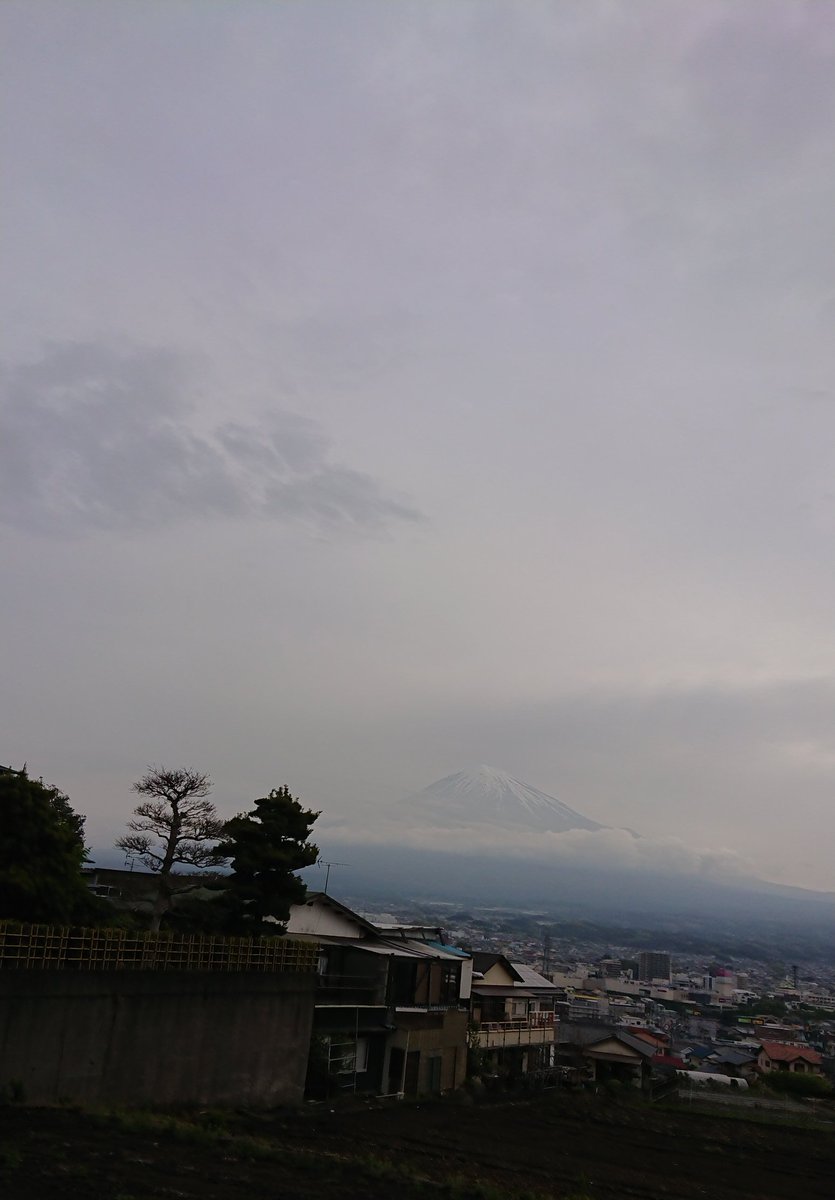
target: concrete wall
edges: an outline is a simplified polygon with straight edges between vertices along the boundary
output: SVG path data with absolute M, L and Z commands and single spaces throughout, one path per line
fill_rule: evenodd
M 302 1099 L 312 1023 L 315 976 L 284 973 L 127 972 L 0 970 L 0 1090 L 17 1080 L 22 1083 L 25 1103 L 48 1104 L 68 1101 L 130 1105 L 179 1103 L 276 1105 L 297 1103 Z

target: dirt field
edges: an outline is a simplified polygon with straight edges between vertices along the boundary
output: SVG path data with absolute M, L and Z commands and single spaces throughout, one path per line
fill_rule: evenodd
M 624 1106 L 547 1093 L 534 1101 L 468 1106 L 430 1104 L 291 1112 L 271 1115 L 207 1113 L 175 1116 L 137 1113 L 98 1116 L 66 1110 L 0 1109 L 0 1194 L 6 1200 L 149 1200 L 162 1197 L 201 1200 L 400 1200 L 445 1196 L 452 1200 L 545 1197 L 602 1200 L 614 1198 L 706 1197 L 717 1200 L 830 1200 L 835 1193 L 835 1134 L 834 1130 L 775 1126 L 739 1118 L 659 1111 L 639 1104 Z

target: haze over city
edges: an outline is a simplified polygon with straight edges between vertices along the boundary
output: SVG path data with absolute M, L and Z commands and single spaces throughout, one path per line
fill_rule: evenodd
M 398 801 L 441 777 L 489 762 L 611 830 L 560 835 L 563 857 L 591 844 L 619 861 L 636 845 L 627 828 L 690 871 L 707 860 L 778 882 L 834 891 L 835 609 L 833 454 L 835 447 L 835 7 L 783 2 L 385 3 L 10 3 L 1 8 L 4 200 L 0 439 L 3 665 L 1 762 L 28 768 L 68 792 L 97 848 L 119 836 L 135 800 L 129 788 L 149 763 L 184 764 L 212 773 L 218 810 L 228 817 L 280 783 L 322 814 L 315 836 L 385 825 Z

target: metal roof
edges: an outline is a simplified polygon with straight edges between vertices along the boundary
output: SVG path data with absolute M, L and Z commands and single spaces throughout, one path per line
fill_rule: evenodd
M 514 970 L 521 978 L 522 983 L 526 986 L 546 989 L 550 991 L 554 991 L 559 990 L 556 985 L 529 966 L 516 962 L 512 962 L 512 966 Z
M 461 962 L 461 956 L 459 952 L 439 948 L 424 942 L 407 939 L 359 938 L 346 938 L 333 935 L 317 935 L 316 940 L 322 945 L 348 948 L 389 957 L 442 960 Z
M 364 952 L 389 957 L 398 957 L 414 959 L 420 956 L 404 946 L 398 947 L 378 940 L 353 939 L 324 935 L 316 937 L 320 945 L 354 949 Z

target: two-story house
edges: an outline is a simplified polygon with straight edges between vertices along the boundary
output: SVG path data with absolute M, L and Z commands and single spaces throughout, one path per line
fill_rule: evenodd
M 533 969 L 523 964 L 512 962 L 500 953 L 476 952 L 473 956 L 473 977 L 471 1007 L 471 1045 L 481 1055 L 484 1070 L 492 1074 L 525 1075 L 552 1068 L 555 1062 L 555 1031 L 557 1027 L 555 1004 L 561 990 Z
M 472 973 L 470 955 L 444 943 L 440 929 L 375 925 L 325 893 L 309 893 L 303 903 L 292 907 L 287 927 L 288 935 L 316 940 L 320 953 L 311 1060 L 313 1090 L 340 1088 L 383 1094 L 412 1096 L 444 1092 L 460 1086 L 466 1078 L 468 1006 Z

